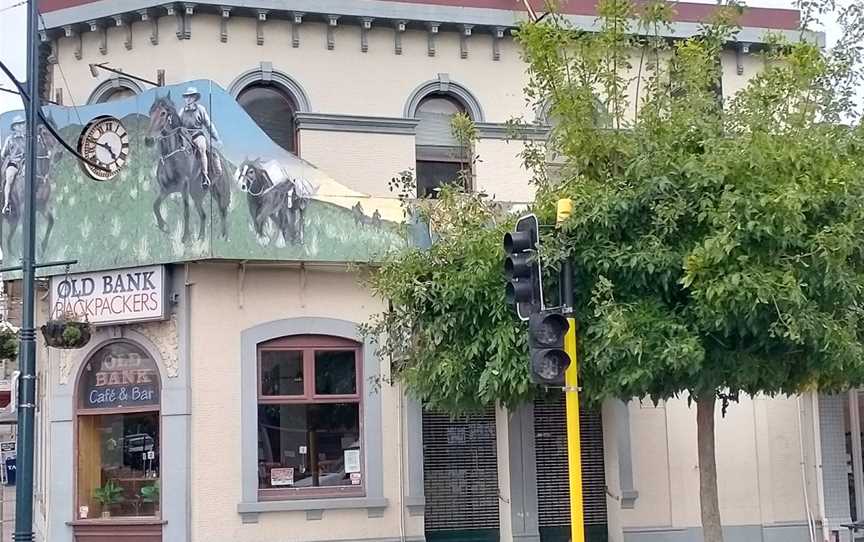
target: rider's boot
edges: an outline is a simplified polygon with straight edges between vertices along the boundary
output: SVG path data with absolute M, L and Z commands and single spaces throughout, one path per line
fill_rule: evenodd
M 207 188 L 211 185 L 211 181 L 208 174 L 206 173 L 202 173 L 202 188 L 206 189 Z

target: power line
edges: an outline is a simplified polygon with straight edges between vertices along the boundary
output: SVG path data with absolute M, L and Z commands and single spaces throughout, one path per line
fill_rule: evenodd
M 27 1 L 21 1 L 14 4 L 1 8 L 0 7 L 0 12 L 4 12 L 12 9 L 18 7 L 23 6 L 27 4 Z
M 57 132 L 52 123 L 47 120 L 40 108 L 37 114 L 42 123 L 46 128 L 62 146 L 79 160 L 98 170 L 105 172 L 110 172 L 105 166 L 91 161 L 81 155 L 76 149 L 69 145 L 61 135 Z M 0 61 L 0 71 L 4 72 L 16 87 L 18 92 L 25 102 L 27 107 L 32 107 L 30 98 L 22 83 L 15 78 L 14 75 L 2 61 Z
M 77 104 L 75 102 L 74 96 L 69 85 L 59 59 L 59 53 L 55 52 L 57 66 L 63 81 L 63 86 L 66 90 L 74 112 L 78 120 L 79 124 L 83 125 L 84 124 L 80 115 Z M 43 31 L 47 31 L 47 26 L 41 13 L 38 14 Z

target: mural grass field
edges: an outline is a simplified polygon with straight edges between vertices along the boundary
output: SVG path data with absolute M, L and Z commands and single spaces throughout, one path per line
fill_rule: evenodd
M 225 140 L 219 151 L 225 159 L 223 184 L 231 195 L 227 211 L 227 237 L 222 235 L 220 209 L 211 193 L 205 192 L 201 201 L 206 216 L 203 238 L 198 238 L 200 219 L 190 196 L 189 237 L 184 241 L 182 191 L 166 194 L 161 212 L 165 220 L 165 231 L 159 229 L 152 208 L 161 190 L 156 171 L 168 161 L 156 145 L 145 145 L 145 137 L 154 135 L 148 110 L 157 97 L 179 96 L 180 90 L 158 88 L 136 97 L 132 107 L 119 101 L 117 117 L 129 132 L 130 152 L 128 163 L 112 180 L 96 181 L 89 177 L 71 154 L 62 151 L 51 166 L 47 181 L 52 189 L 46 206 L 52 211 L 56 222 L 39 261 L 77 259 L 76 271 L 116 268 L 157 263 L 218 259 L 341 262 L 373 262 L 407 243 L 401 217 L 394 217 L 395 200 L 385 198 L 369 198 L 331 179 L 305 162 L 275 146 L 228 94 L 214 86 L 208 103 L 213 104 L 213 121 L 220 124 Z M 236 170 L 244 159 L 277 164 L 288 178 L 283 182 L 297 182 L 301 177 L 319 190 L 302 200 L 288 199 L 286 214 L 295 213 L 302 234 L 292 238 L 281 233 L 276 220 L 261 216 L 260 232 L 256 232 L 255 198 L 268 195 L 242 191 Z M 111 113 L 109 103 L 81 108 L 76 115 L 55 107 L 51 112 L 63 139 L 74 146 L 88 119 Z M 4 260 L 7 264 L 20 259 L 21 227 L 7 244 L 11 218 L 2 219 Z M 38 215 L 37 242 L 44 238 L 46 226 L 43 215 Z M 0 133 L 8 133 L 9 115 L 0 116 Z M 187 183 L 194 189 L 201 190 L 196 179 Z M 389 209 L 382 220 L 379 209 Z

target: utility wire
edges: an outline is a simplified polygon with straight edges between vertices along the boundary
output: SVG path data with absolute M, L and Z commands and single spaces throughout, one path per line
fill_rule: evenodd
M 27 4 L 27 1 L 21 1 L 5 7 L 1 8 L 0 7 L 0 12 L 4 12 L 12 9 L 18 7 L 23 6 Z
M 56 56 L 57 61 L 56 63 L 62 79 L 64 88 L 69 96 L 70 103 L 72 104 L 72 108 L 78 120 L 79 124 L 83 125 L 84 124 L 82 120 L 72 92 L 67 80 L 58 56 Z M 47 25 L 40 11 L 38 15 L 43 31 L 47 31 Z
M 37 113 L 43 124 L 47 129 L 62 146 L 79 160 L 96 169 L 105 172 L 110 172 L 110 170 L 101 164 L 91 161 L 81 155 L 76 149 L 69 145 L 46 118 L 40 108 Z M 24 100 L 26 105 L 30 106 L 30 98 L 23 86 L 23 84 L 16 79 L 14 75 L 2 61 L 0 61 L 0 71 L 3 71 L 16 87 L 20 95 Z

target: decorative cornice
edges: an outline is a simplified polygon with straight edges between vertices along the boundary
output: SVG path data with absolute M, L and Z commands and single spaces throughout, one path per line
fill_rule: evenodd
M 234 7 L 237 16 L 254 16 L 257 9 L 269 10 L 272 18 L 291 19 L 294 13 L 306 13 L 325 19 L 329 15 L 339 16 L 341 24 L 361 24 L 364 18 L 395 22 L 401 20 L 408 21 L 413 28 L 422 28 L 428 23 L 438 23 L 443 31 L 464 31 L 462 25 L 473 25 L 476 31 L 484 31 L 497 36 L 498 28 L 514 28 L 526 19 L 526 13 L 513 9 L 495 9 L 465 6 L 400 2 L 384 0 L 367 0 L 360 2 L 341 0 L 254 0 L 253 4 L 246 0 L 231 0 L 227 2 L 196 5 L 195 12 L 219 14 L 222 7 Z M 56 8 L 44 13 L 46 29 L 56 29 L 66 25 L 100 19 L 164 5 L 158 0 L 96 0 L 63 8 L 64 0 L 55 0 Z M 757 44 L 765 42 L 772 19 L 763 15 L 776 10 L 761 10 L 750 8 L 747 13 L 761 15 L 757 17 L 745 17 L 742 29 L 736 38 L 740 41 Z M 699 32 L 700 23 L 693 20 L 680 20 L 673 23 L 665 36 L 671 38 L 687 38 Z M 599 29 L 596 14 L 574 14 L 564 15 L 578 29 L 590 31 Z M 800 30 L 789 29 L 785 21 L 777 32 L 792 41 L 800 40 Z M 807 38 L 824 45 L 825 41 L 824 33 L 807 33 Z
M 550 130 L 550 126 L 540 125 L 516 125 L 505 123 L 490 123 L 483 122 L 475 124 L 479 139 L 486 139 L 511 140 L 542 140 L 548 138 Z
M 305 130 L 351 132 L 382 134 L 411 135 L 416 134 L 416 127 L 419 122 L 417 119 L 361 116 L 317 113 L 296 113 L 295 118 L 298 129 Z
M 415 135 L 419 120 L 414 118 L 382 117 L 363 116 L 321 113 L 299 112 L 294 115 L 298 130 L 372 133 L 370 134 Z M 479 139 L 514 140 L 542 140 L 549 136 L 550 127 L 541 125 L 513 125 L 505 123 L 495 123 L 481 122 L 476 124 Z

